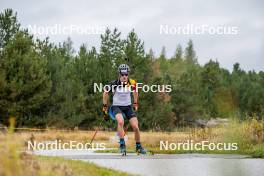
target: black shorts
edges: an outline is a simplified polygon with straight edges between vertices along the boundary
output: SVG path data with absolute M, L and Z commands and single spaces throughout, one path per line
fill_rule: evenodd
M 136 115 L 134 111 L 133 110 L 131 105 L 127 106 L 112 106 L 113 109 L 113 113 L 115 117 L 116 115 L 116 114 L 120 113 L 125 115 L 125 116 L 129 121 L 132 117 L 136 117 Z

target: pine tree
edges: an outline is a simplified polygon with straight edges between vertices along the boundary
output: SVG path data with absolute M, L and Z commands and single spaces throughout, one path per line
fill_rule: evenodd
M 174 59 L 177 61 L 181 60 L 183 56 L 183 53 L 181 45 L 179 44 L 177 47 L 174 55 L 173 58 Z
M 155 54 L 153 50 L 152 51 L 152 47 L 149 51 L 148 56 L 152 62 L 153 61 L 155 60 Z
M 160 54 L 159 59 L 164 60 L 166 59 L 166 50 L 165 46 L 163 46 Z
M 128 35 L 126 40 L 125 41 L 125 54 L 127 58 L 127 59 L 126 63 L 130 66 L 131 70 L 131 75 L 135 76 L 137 79 L 142 81 L 145 80 L 145 81 L 148 79 L 150 70 L 150 64 L 149 66 L 150 59 L 146 59 L 148 58 L 145 56 L 144 44 L 138 37 L 134 30 L 132 30 Z
M 116 72 L 118 65 L 122 62 L 124 62 L 125 55 L 124 54 L 124 42 L 121 38 L 121 32 L 120 32 L 115 28 L 112 33 L 111 30 L 107 28 L 105 33 L 101 36 L 101 44 L 99 56 L 98 73 L 100 77 L 99 81 L 103 83 L 108 84 L 111 79 L 116 76 Z
M 5 84 L 3 85 L 0 96 L 0 106 L 2 114 L 6 120 L 11 116 L 15 116 L 17 119 L 19 124 L 22 125 L 26 120 L 30 120 L 34 114 L 40 110 L 41 105 L 45 103 L 49 94 L 51 90 L 51 82 L 46 69 L 45 70 L 46 61 L 40 57 L 40 55 L 35 51 L 34 44 L 31 37 L 26 33 L 22 32 L 19 32 L 8 42 L 3 51 L 3 61 L 1 65 L 1 72 L 4 73 Z
M 187 47 L 185 49 L 185 58 L 187 62 L 193 64 L 197 64 L 197 60 L 196 53 L 195 53 L 192 40 L 189 40 Z
M 7 9 L 4 11 L 5 12 L 0 14 L 0 51 L 4 50 L 3 49 L 9 41 L 13 38 L 14 38 L 15 34 L 20 30 L 20 25 L 17 20 L 17 15 L 16 13 L 14 14 L 12 9 Z

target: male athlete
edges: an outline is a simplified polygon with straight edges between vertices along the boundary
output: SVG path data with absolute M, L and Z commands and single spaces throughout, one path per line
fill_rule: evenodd
M 126 147 L 124 137 L 125 134 L 124 129 L 124 122 L 123 115 L 128 119 L 131 126 L 132 127 L 135 134 L 136 147 L 136 151 L 137 153 L 146 154 L 146 152 L 142 146 L 141 147 L 140 138 L 140 131 L 138 125 L 138 121 L 135 113 L 133 110 L 133 108 L 136 112 L 138 108 L 138 93 L 136 89 L 136 81 L 128 78 L 129 72 L 130 71 L 129 66 L 125 64 L 121 64 L 118 68 L 118 79 L 116 80 L 111 81 L 109 88 L 104 90 L 103 97 L 103 112 L 107 114 L 108 112 L 108 106 L 109 92 L 113 92 L 113 98 L 112 111 L 115 118 L 117 122 L 117 128 L 118 134 L 120 138 L 120 152 L 124 155 L 126 155 Z M 132 108 L 131 92 L 133 95 L 133 106 Z M 108 120 L 108 116 L 106 116 L 106 120 Z

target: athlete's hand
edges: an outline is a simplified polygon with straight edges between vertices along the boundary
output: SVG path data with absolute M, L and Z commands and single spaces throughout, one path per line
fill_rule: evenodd
M 137 111 L 138 109 L 138 103 L 133 103 L 133 107 L 134 111 Z
M 108 106 L 104 104 L 102 110 L 104 118 L 104 120 L 108 121 L 109 120 L 108 111 Z

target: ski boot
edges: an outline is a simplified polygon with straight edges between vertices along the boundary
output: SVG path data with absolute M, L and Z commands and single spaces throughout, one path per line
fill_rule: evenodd
M 120 152 L 122 155 L 123 156 L 127 155 L 126 154 L 126 147 L 125 143 L 120 143 Z
M 142 144 L 136 144 L 136 152 L 138 155 L 141 154 L 147 154 L 147 151 L 140 145 Z

